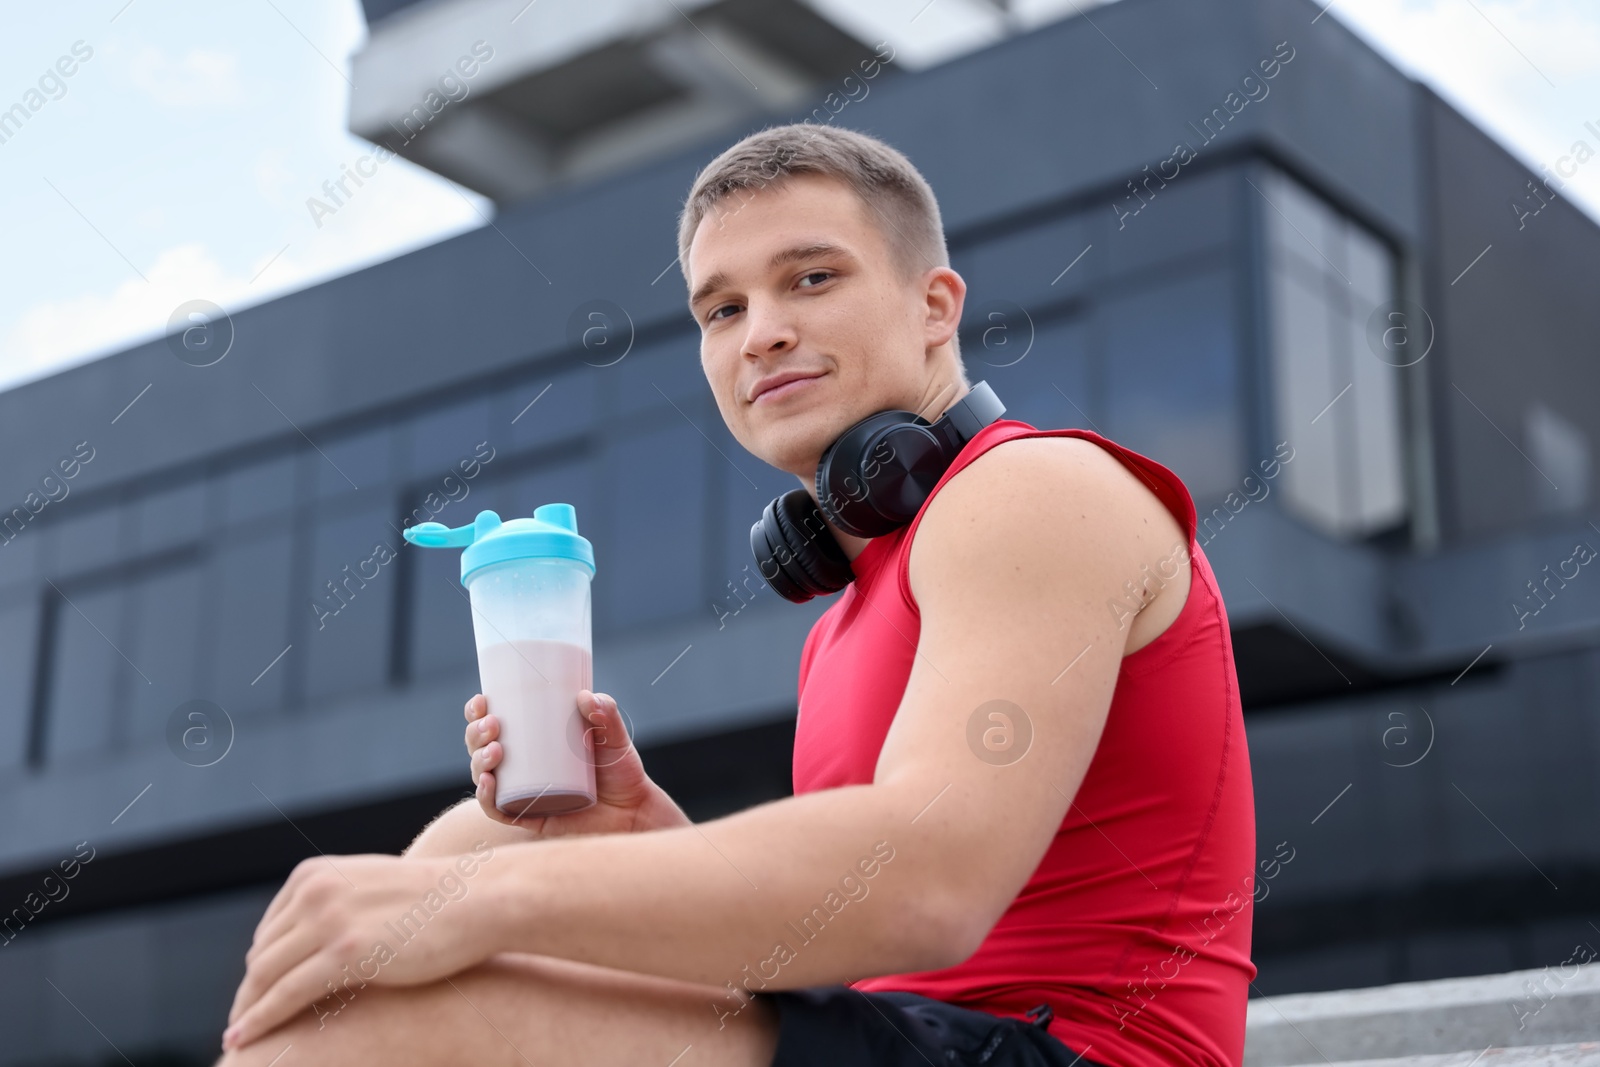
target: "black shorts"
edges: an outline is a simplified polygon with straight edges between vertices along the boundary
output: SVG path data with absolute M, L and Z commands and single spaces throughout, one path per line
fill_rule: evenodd
M 937 1001 L 919 994 L 895 991 L 865 992 L 837 984 L 809 988 L 755 993 L 770 1002 L 778 1012 L 779 1034 L 773 1067 L 967 1067 L 1102 1067 L 1071 1049 L 1045 1030 L 1050 1018 L 1049 1008 L 1037 1009 L 1037 1021 L 1002 1017 Z

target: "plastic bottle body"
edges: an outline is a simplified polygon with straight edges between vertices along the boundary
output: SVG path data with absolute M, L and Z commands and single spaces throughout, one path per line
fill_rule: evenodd
M 552 815 L 581 810 L 597 802 L 592 728 L 577 711 L 577 690 L 592 689 L 591 575 L 581 563 L 557 558 L 520 558 L 489 564 L 470 574 L 468 581 L 481 685 L 489 710 L 499 721 L 503 758 L 495 773 L 497 808 L 509 815 Z

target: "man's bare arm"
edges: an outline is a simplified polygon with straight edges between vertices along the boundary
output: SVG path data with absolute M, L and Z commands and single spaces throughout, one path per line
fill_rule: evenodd
M 972 953 L 1036 868 L 1082 779 L 1104 723 L 1128 634 L 1105 605 L 1122 595 L 1121 583 L 1170 550 L 1171 516 L 1120 463 L 1093 444 L 1020 441 L 998 446 L 949 481 L 923 518 L 912 553 L 911 582 L 922 613 L 922 633 L 907 689 L 880 756 L 874 782 L 786 798 L 704 824 L 650 833 L 556 841 L 497 849 L 478 921 L 495 924 L 499 946 L 699 982 L 785 989 L 953 965 Z M 1009 764 L 986 759 L 968 743 L 970 721 L 996 700 L 1026 718 L 1033 738 L 1024 756 Z M 867 879 L 861 865 L 875 850 L 893 855 Z M 867 892 L 852 900 L 841 887 L 847 877 Z

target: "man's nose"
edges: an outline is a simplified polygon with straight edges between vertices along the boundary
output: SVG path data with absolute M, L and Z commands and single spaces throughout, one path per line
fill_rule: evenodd
M 753 303 L 747 306 L 745 348 L 750 353 L 760 355 L 789 350 L 796 346 L 797 336 L 792 319 L 782 307 L 766 303 Z

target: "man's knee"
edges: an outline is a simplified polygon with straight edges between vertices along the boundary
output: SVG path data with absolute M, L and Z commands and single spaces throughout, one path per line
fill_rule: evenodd
M 442 855 L 446 853 L 443 847 L 445 840 L 449 835 L 447 831 L 462 819 L 461 810 L 468 804 L 477 804 L 474 797 L 457 802 L 444 810 L 427 823 L 412 842 L 404 851 L 403 855 Z
M 213 1067 L 290 1067 L 317 1067 L 324 1064 L 334 1067 L 366 1061 L 360 1053 L 375 1051 L 377 1035 L 399 1029 L 407 1016 L 414 1014 L 414 1005 L 407 1007 L 404 1002 L 414 999 L 418 990 L 368 985 L 359 991 L 359 998 L 347 993 L 343 998 L 331 995 L 301 1011 L 284 1024 L 241 1049 L 228 1051 Z
M 523 827 L 504 824 L 488 818 L 474 796 L 452 805 L 429 823 L 405 851 L 404 855 L 438 857 L 461 855 L 473 851 L 485 842 L 494 847 L 537 840 L 537 835 Z

